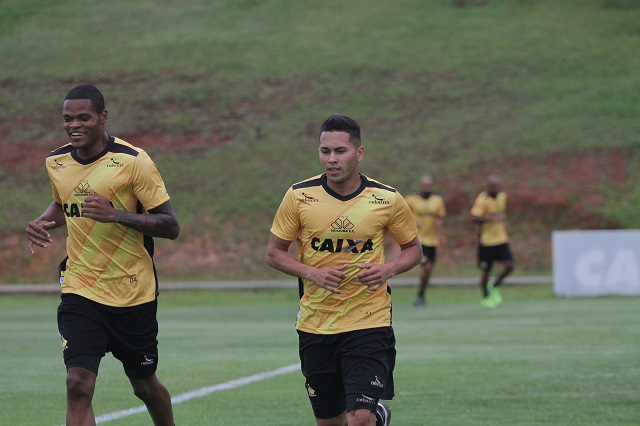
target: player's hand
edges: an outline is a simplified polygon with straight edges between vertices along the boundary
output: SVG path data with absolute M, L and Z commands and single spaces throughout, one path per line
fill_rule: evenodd
M 39 247 L 46 248 L 48 244 L 53 243 L 53 240 L 48 230 L 56 227 L 56 221 L 48 221 L 40 219 L 36 219 L 29 222 L 27 228 L 26 227 L 27 238 L 29 242 L 28 248 L 31 254 L 35 254 L 34 245 Z
M 344 278 L 344 270 L 347 266 L 347 264 L 342 264 L 344 265 L 320 268 L 316 268 L 310 278 L 315 284 L 333 293 L 338 294 L 343 293 L 338 288 Z
M 362 271 L 355 276 L 362 284 L 367 286 L 370 291 L 375 291 L 381 287 L 392 275 L 389 267 L 383 264 L 368 263 L 359 265 L 358 266 Z
M 94 189 L 90 187 L 90 196 L 86 197 L 82 206 L 82 216 L 104 223 L 115 222 L 117 211 L 108 199 L 94 191 Z

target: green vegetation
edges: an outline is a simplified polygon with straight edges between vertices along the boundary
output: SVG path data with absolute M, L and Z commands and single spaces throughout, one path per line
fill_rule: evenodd
M 0 3 L 0 87 L 1 157 L 14 159 L 20 150 L 41 162 L 48 151 L 66 142 L 58 117 L 62 97 L 75 83 L 94 82 L 104 91 L 110 113 L 108 130 L 150 151 L 164 176 L 187 235 L 202 235 L 204 226 L 211 235 L 250 245 L 247 256 L 255 262 L 262 256 L 271 218 L 287 186 L 320 171 L 315 155 L 316 131 L 324 118 L 336 111 L 355 117 L 362 125 L 367 154 L 362 171 L 407 193 L 416 190 L 418 176 L 428 171 L 470 200 L 486 177 L 476 170 L 479 164 L 510 177 L 507 190 L 522 187 L 541 192 L 563 184 L 537 167 L 550 155 L 571 158 L 572 154 L 615 148 L 629 158 L 640 141 L 640 54 L 640 6 L 632 0 L 541 0 L 439 1 L 401 0 L 391 2 L 351 1 L 146 1 L 127 2 L 11 0 Z M 14 170 L 12 161 L 0 162 L 0 190 L 4 196 L 0 216 L 1 233 L 22 232 L 27 221 L 40 213 L 50 198 L 45 170 Z M 620 184 L 604 178 L 596 188 L 572 188 L 569 203 L 579 203 L 584 191 L 600 191 L 610 206 L 594 205 L 590 213 L 605 216 L 602 222 L 638 228 L 637 191 L 620 199 Z M 512 159 L 532 161 L 531 171 L 509 169 Z M 536 268 L 549 269 L 548 254 L 539 252 Z M 560 226 L 581 227 L 564 216 L 551 217 Z M 629 183 L 640 179 L 637 166 L 625 171 Z M 547 235 L 554 225 L 547 223 L 539 231 Z M 526 206 L 511 222 L 527 215 Z M 196 141 L 183 147 L 181 140 Z M 463 223 L 454 217 L 450 224 Z
M 396 396 L 391 403 L 394 424 L 405 426 L 437 425 L 590 426 L 600 425 L 623 426 L 638 423 L 637 384 L 640 379 L 639 347 L 640 331 L 636 321 L 640 298 L 611 297 L 566 299 L 553 297 L 550 285 L 508 286 L 503 291 L 506 303 L 495 310 L 482 309 L 478 303 L 479 290 L 475 287 L 432 287 L 429 307 L 422 310 L 411 306 L 414 288 L 394 287 L 394 326 L 397 337 L 398 361 L 395 373 Z M 297 339 L 293 324 L 297 309 L 296 289 L 263 290 L 162 292 L 160 298 L 160 360 L 158 376 L 166 383 L 173 396 L 298 363 Z M 39 296 L 3 296 L 0 300 L 0 337 L 3 343 L 3 355 L 0 359 L 0 406 L 0 424 L 28 426 L 57 425 L 64 423 L 65 375 L 55 323 L 55 309 L 60 298 Z M 296 426 L 314 424 L 300 372 L 293 372 L 193 399 L 175 406 L 177 425 L 251 425 Z M 134 396 L 118 362 L 109 354 L 103 360 L 97 386 L 94 408 L 97 416 L 143 405 Z M 147 413 L 141 413 L 100 424 L 134 426 L 151 424 Z

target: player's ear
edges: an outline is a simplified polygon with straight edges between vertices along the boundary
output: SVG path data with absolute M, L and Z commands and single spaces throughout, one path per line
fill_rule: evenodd
M 105 109 L 100 113 L 100 122 L 103 127 L 106 123 L 108 118 L 108 111 L 109 110 Z
M 359 146 L 357 150 L 357 159 L 358 161 L 362 161 L 364 158 L 365 153 L 365 149 L 364 146 Z

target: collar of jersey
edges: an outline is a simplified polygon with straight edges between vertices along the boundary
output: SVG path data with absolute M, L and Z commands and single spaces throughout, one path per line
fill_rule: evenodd
M 338 199 L 342 201 L 347 201 L 352 199 L 359 195 L 367 186 L 368 181 L 365 175 L 359 174 L 361 179 L 361 183 L 359 187 L 353 193 L 346 195 L 342 195 L 336 192 L 329 187 L 327 181 L 326 173 L 323 173 L 320 179 L 323 187 L 327 193 L 334 197 L 334 198 Z
M 71 153 L 72 158 L 79 163 L 85 165 L 90 164 L 96 161 L 108 153 L 112 148 L 115 142 L 115 138 L 109 134 L 109 140 L 103 151 L 91 158 L 87 159 L 82 159 L 78 157 L 76 149 L 73 149 Z

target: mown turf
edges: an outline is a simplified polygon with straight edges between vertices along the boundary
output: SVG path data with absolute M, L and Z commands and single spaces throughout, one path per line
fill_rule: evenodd
M 407 287 L 394 288 L 394 325 L 397 336 L 396 396 L 392 402 L 393 424 L 405 426 L 434 425 L 634 425 L 640 417 L 637 382 L 640 378 L 640 332 L 636 321 L 640 298 L 607 297 L 566 299 L 554 297 L 548 284 L 504 288 L 505 305 L 493 310 L 482 309 L 478 303 L 479 290 L 474 287 L 433 287 L 429 294 L 429 307 L 420 310 L 410 305 L 415 289 Z M 297 309 L 294 289 L 250 291 L 197 291 L 163 292 L 160 301 L 160 366 L 158 374 L 175 395 L 297 363 L 297 344 L 293 323 Z M 0 425 L 61 425 L 64 421 L 64 374 L 55 322 L 56 297 L 32 296 L 3 296 L 0 300 L 0 338 L 4 344 L 0 361 Z M 293 372 L 229 390 L 221 391 L 174 406 L 178 425 L 314 425 L 300 373 Z M 133 395 L 118 363 L 109 354 L 102 363 L 94 405 L 97 416 L 142 405 Z M 133 426 L 151 424 L 147 413 L 141 413 L 104 424 Z

